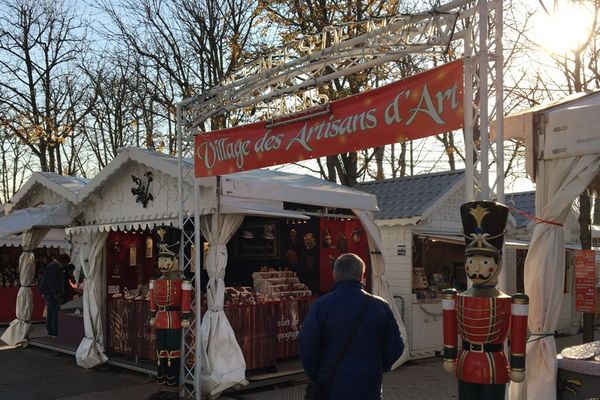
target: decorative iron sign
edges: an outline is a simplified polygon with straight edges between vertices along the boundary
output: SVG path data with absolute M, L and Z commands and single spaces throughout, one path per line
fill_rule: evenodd
M 146 208 L 149 201 L 153 201 L 153 195 L 149 192 L 150 188 L 150 185 L 153 180 L 153 175 L 151 171 L 147 171 L 142 177 L 138 177 L 134 175 L 131 176 L 133 181 L 136 185 L 131 189 L 131 193 L 136 197 L 136 202 L 141 203 L 144 208 Z

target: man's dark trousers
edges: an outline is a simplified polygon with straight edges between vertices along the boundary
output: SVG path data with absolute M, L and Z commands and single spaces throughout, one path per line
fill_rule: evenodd
M 48 335 L 57 336 L 58 332 L 57 333 L 58 327 L 58 313 L 60 305 L 58 300 L 55 295 L 44 295 L 47 305 L 47 329 Z

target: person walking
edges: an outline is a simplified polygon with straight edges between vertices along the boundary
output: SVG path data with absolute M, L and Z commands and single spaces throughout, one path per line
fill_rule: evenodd
M 383 373 L 389 371 L 395 361 L 399 359 L 404 349 L 404 344 L 396 321 L 389 305 L 385 300 L 364 291 L 361 282 L 365 269 L 365 264 L 360 257 L 352 253 L 347 253 L 339 256 L 334 263 L 333 274 L 335 284 L 332 291 L 318 299 L 311 307 L 302 325 L 299 337 L 299 351 L 303 366 L 311 381 L 307 390 L 307 398 L 333 400 L 382 400 L 382 385 Z M 320 395 L 309 394 L 318 388 Z
M 65 286 L 65 281 L 64 268 L 70 261 L 70 257 L 65 254 L 60 254 L 57 258 L 53 259 L 45 268 L 39 286 L 39 290 L 46 301 L 47 305 L 47 332 L 49 336 L 57 337 L 58 332 L 58 314 L 61 300 L 64 294 Z

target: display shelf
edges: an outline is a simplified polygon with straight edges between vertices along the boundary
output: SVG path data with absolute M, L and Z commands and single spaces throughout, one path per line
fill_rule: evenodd
M 269 296 L 276 300 L 283 299 L 289 299 L 307 297 L 312 296 L 312 291 L 308 288 L 306 284 L 302 283 L 293 271 L 287 271 L 262 271 L 253 273 L 252 276 L 254 284 L 254 288 L 257 294 Z

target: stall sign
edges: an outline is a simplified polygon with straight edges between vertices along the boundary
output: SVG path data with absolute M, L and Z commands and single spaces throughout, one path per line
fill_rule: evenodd
M 200 134 L 195 137 L 195 177 L 214 176 L 353 151 L 421 138 L 461 128 L 463 124 L 463 61 L 459 60 L 403 80 L 375 89 L 332 102 L 317 112 L 313 111 L 274 121 L 264 121 L 208 133 Z
M 108 285 L 107 292 L 109 294 L 116 294 L 120 292 L 119 287 L 119 285 Z
M 575 284 L 576 306 L 576 311 L 581 312 L 586 312 L 591 313 L 595 312 L 596 296 L 595 280 L 596 278 L 595 251 L 593 250 L 577 250 L 575 256 Z

